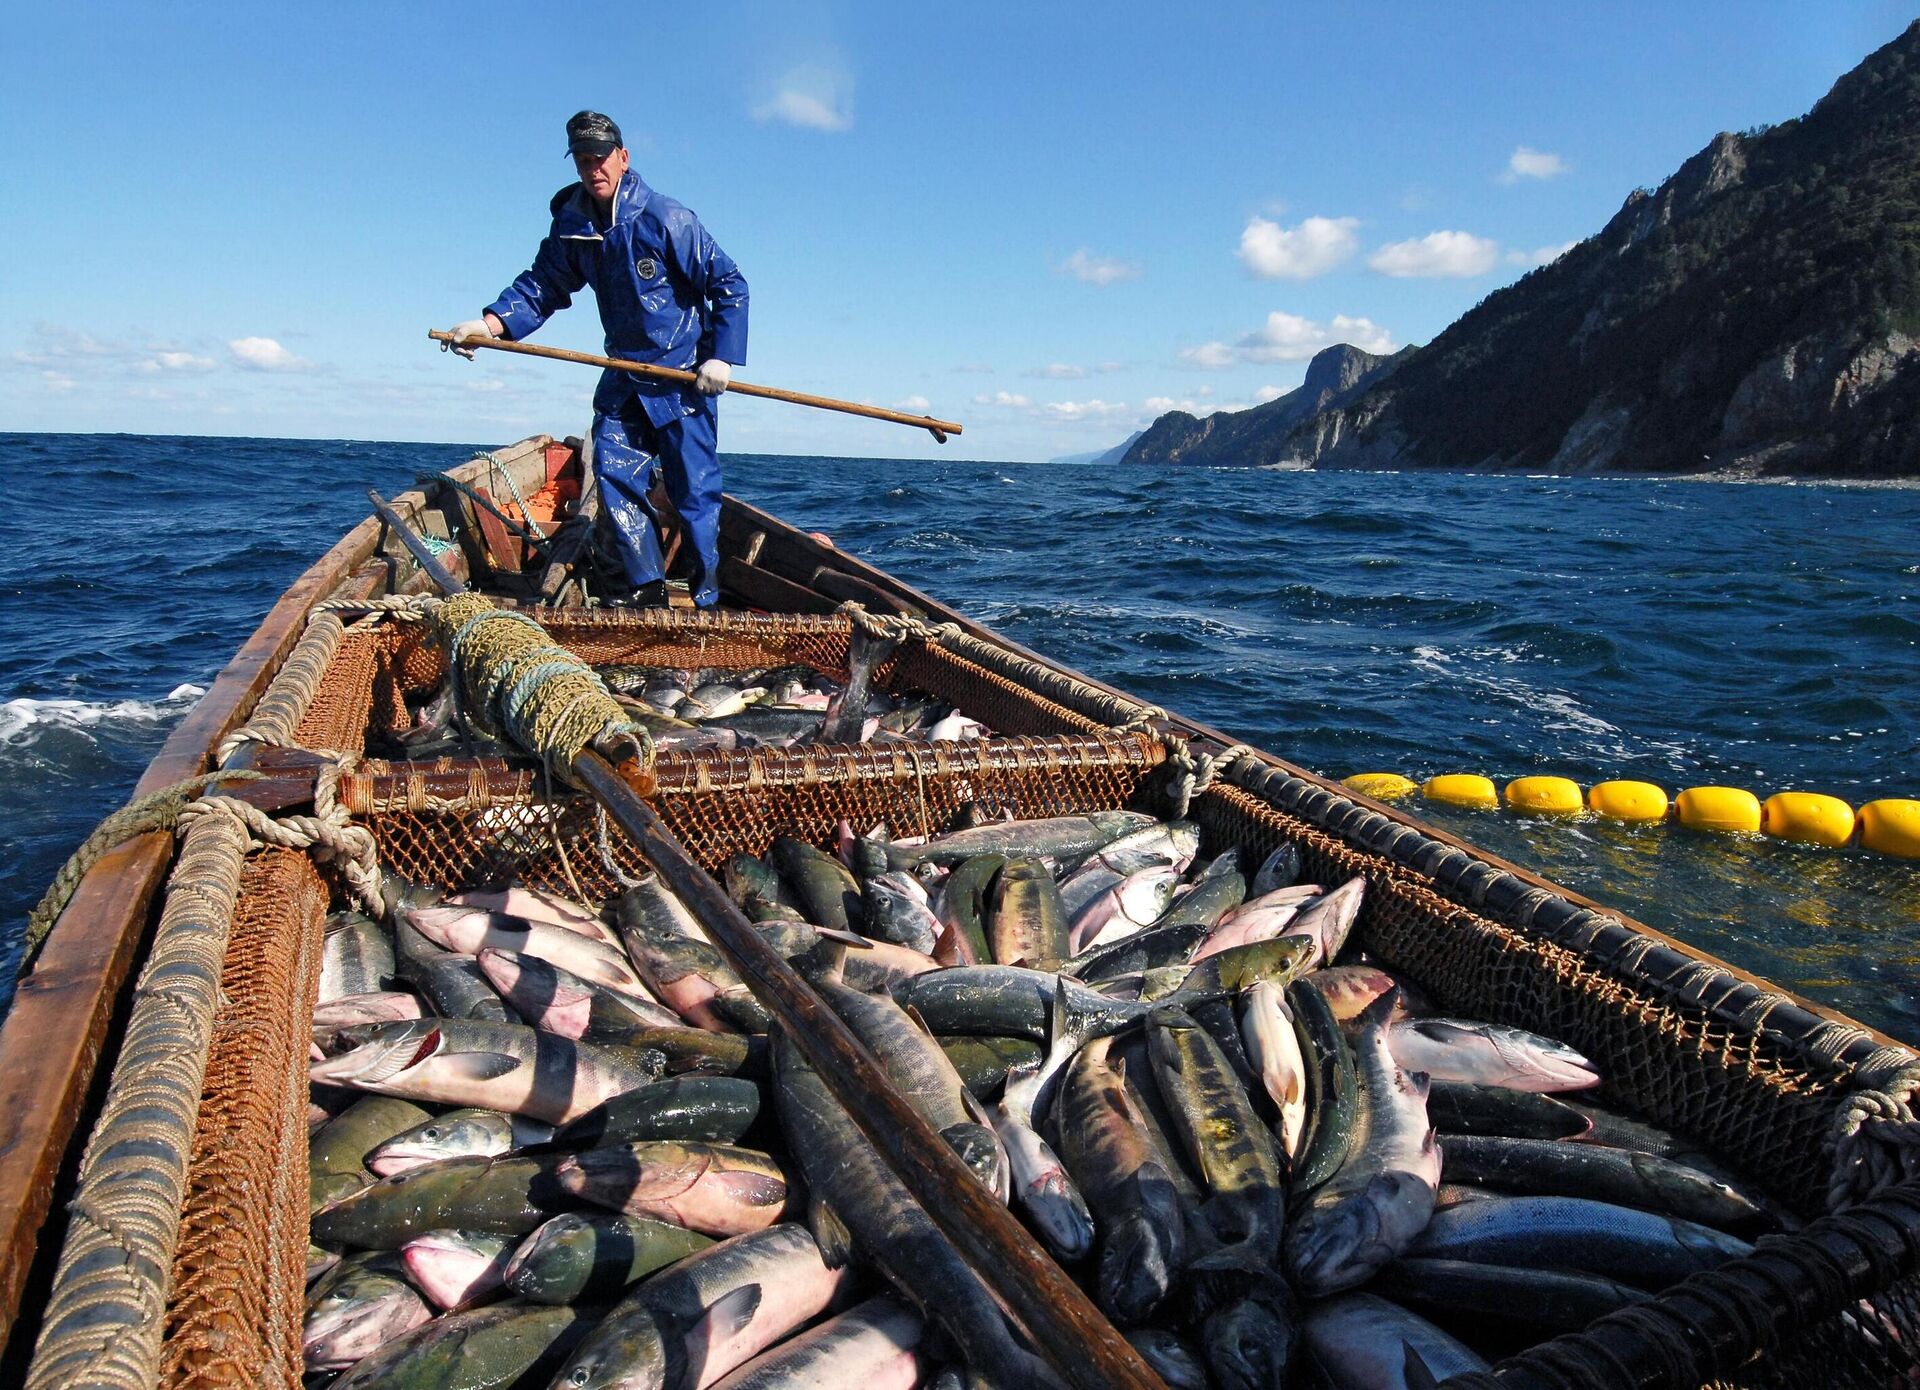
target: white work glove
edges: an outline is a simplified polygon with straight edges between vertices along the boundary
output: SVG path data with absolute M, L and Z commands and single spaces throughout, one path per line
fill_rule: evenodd
M 491 338 L 495 336 L 485 318 L 456 323 L 451 332 L 456 340 L 464 338 Z M 470 346 L 462 346 L 457 341 L 443 345 L 464 358 L 471 360 L 475 357 L 476 349 Z
M 715 358 L 702 363 L 698 368 L 696 384 L 698 390 L 705 395 L 718 395 L 725 391 L 730 383 L 731 367 L 726 361 Z

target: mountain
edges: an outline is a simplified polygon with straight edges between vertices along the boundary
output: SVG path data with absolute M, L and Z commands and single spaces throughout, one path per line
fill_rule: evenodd
M 1393 356 L 1379 356 L 1344 343 L 1323 350 L 1311 359 L 1302 386 L 1260 406 L 1241 411 L 1222 411 L 1200 418 L 1177 410 L 1157 418 L 1124 456 L 1123 462 L 1231 466 L 1283 462 L 1285 445 L 1295 427 L 1325 411 L 1339 408 L 1369 386 L 1383 379 L 1408 357 L 1411 348 Z
M 1119 444 L 1107 449 L 1056 457 L 1047 461 L 1052 464 L 1102 465 L 1120 462 L 1134 442 L 1140 438 L 1143 431 L 1136 431 Z
M 1920 27 L 1919 21 L 1848 74 L 1805 116 L 1774 127 L 1719 135 L 1654 191 L 1636 190 L 1603 230 L 1479 304 L 1393 371 L 1332 406 L 1273 431 L 1241 426 L 1241 463 L 1288 458 L 1327 467 L 1676 472 L 1738 465 L 1751 473 L 1873 477 L 1920 474 Z M 1156 421 L 1141 444 L 1186 428 L 1186 416 Z

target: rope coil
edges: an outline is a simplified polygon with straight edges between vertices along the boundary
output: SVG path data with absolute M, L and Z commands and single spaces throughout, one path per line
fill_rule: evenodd
M 524 748 L 556 765 L 563 778 L 574 760 L 587 747 L 614 739 L 629 739 L 637 749 L 640 766 L 651 769 L 655 757 L 652 739 L 643 727 L 630 721 L 594 670 L 569 650 L 555 643 L 545 629 L 527 615 L 497 608 L 483 594 L 463 593 L 441 601 L 434 613 L 435 626 L 448 652 L 449 672 L 462 714 L 489 731 L 503 733 Z

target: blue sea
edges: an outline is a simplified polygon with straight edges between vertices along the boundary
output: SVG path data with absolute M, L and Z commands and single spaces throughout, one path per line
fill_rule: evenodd
M 1609 778 L 1829 792 L 1853 803 L 1920 792 L 1920 490 L 1845 485 L 1176 469 L 1167 471 L 746 456 L 727 459 L 728 489 L 812 530 L 1034 648 L 1325 774 L 1558 773 L 1585 784 Z M 213 438 L 0 435 L 0 460 L 18 505 L 0 568 L 0 993 L 5 993 L 25 916 L 68 852 L 129 792 L 145 763 L 286 585 L 366 512 L 366 487 L 391 494 L 474 453 L 469 446 Z M 1565 884 L 1899 1037 L 1920 1040 L 1920 862 L 1685 831 L 1535 821 L 1414 804 L 1417 814 Z

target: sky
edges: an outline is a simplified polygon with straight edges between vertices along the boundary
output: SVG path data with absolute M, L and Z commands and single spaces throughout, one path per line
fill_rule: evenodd
M 484 352 L 471 364 L 435 350 L 425 333 L 475 316 L 534 256 L 554 192 L 573 180 L 562 127 L 583 106 L 614 116 L 646 181 L 694 209 L 751 282 L 750 351 L 737 379 L 956 419 L 966 434 L 942 447 L 922 431 L 736 397 L 720 413 L 723 451 L 1035 461 L 1108 447 L 1168 409 L 1240 409 L 1298 386 L 1311 353 L 1340 340 L 1381 352 L 1427 341 L 1480 299 L 1603 225 L 1635 186 L 1655 186 L 1716 133 L 1793 118 L 1915 16 L 1880 0 L 1651 4 L 1106 5 L 699 4 L 123 5 L 0 3 L 0 431 L 106 431 L 503 443 L 537 432 L 585 432 L 592 369 Z M 540 330 L 536 342 L 598 352 L 602 333 L 589 291 Z

